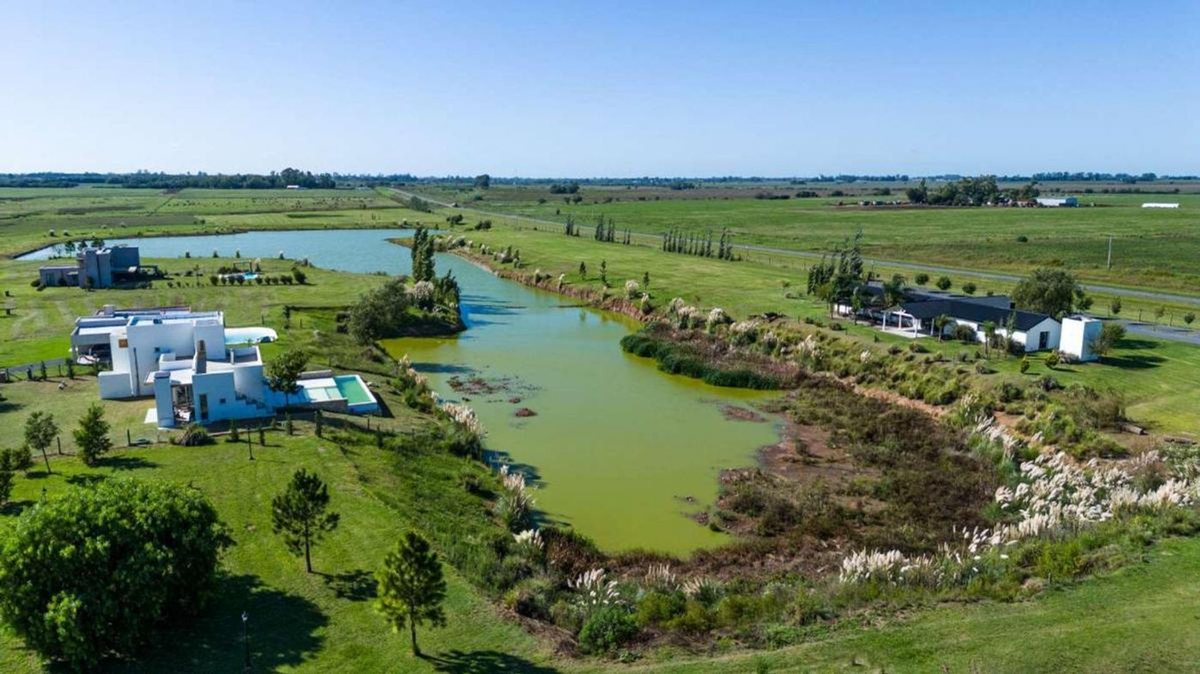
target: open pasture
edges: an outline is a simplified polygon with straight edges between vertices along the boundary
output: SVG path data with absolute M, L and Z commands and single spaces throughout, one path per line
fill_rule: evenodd
M 561 195 L 544 195 L 544 187 L 517 188 L 505 187 L 470 194 L 482 194 L 483 200 L 457 199 L 463 206 L 562 222 L 570 215 L 584 226 L 603 216 L 613 220 L 617 228 L 656 234 L 673 229 L 698 235 L 730 229 L 737 243 L 819 253 L 824 252 L 861 229 L 864 235 L 864 253 L 874 258 L 1021 274 L 1039 266 L 1064 266 L 1083 279 L 1117 285 L 1162 289 L 1191 294 L 1200 293 L 1200 272 L 1193 262 L 1200 251 L 1200 194 L 1157 195 L 1135 194 L 1080 194 L 1080 208 L 964 208 L 858 207 L 856 198 L 755 199 L 753 189 L 741 189 L 741 197 L 675 198 L 646 196 L 639 190 L 581 187 L 581 203 L 566 203 Z M 1182 206 L 1177 210 L 1140 208 L 1144 201 L 1178 201 Z M 1114 237 L 1112 269 L 1107 268 L 1108 236 Z M 428 192 L 441 200 L 455 200 L 444 193 Z

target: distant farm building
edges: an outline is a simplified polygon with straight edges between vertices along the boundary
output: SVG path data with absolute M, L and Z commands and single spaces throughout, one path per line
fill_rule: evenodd
M 1067 197 L 1039 197 L 1035 200 L 1039 206 L 1046 207 L 1074 207 L 1078 206 L 1078 202 L 1077 198 L 1073 196 Z
M 1142 208 L 1178 209 L 1181 205 L 1179 203 L 1163 202 L 1146 202 L 1141 205 Z

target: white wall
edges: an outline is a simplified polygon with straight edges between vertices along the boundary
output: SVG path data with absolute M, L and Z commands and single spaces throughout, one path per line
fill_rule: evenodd
M 1081 361 L 1093 361 L 1098 359 L 1098 355 L 1093 352 L 1091 348 L 1092 341 L 1100 334 L 1103 325 L 1101 320 L 1083 317 L 1069 317 L 1063 319 L 1060 350 L 1065 353 Z

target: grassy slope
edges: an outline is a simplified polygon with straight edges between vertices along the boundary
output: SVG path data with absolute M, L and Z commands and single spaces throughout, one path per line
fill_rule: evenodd
M 343 452 L 335 443 L 305 435 L 270 434 L 267 448 L 254 446 L 256 461 L 249 461 L 245 444 L 222 444 L 201 448 L 155 447 L 117 450 L 105 466 L 90 470 L 71 457 L 52 457 L 54 474 L 46 478 L 39 467 L 30 477 L 18 477 L 14 500 L 23 508 L 41 497 L 43 487 L 50 498 L 83 479 L 116 474 L 191 483 L 209 495 L 237 542 L 222 561 L 228 575 L 221 583 L 217 600 L 193 628 L 167 634 L 161 646 L 130 671 L 236 671 L 241 665 L 240 613 L 248 611 L 256 671 L 360 672 L 394 670 L 433 671 L 436 666 L 483 667 L 495 662 L 523 668 L 543 660 L 533 639 L 514 624 L 505 621 L 449 568 L 448 629 L 422 632 L 421 640 L 433 660 L 415 660 L 408 655 L 406 635 L 393 635 L 371 607 L 372 573 L 404 530 L 439 525 L 436 497 L 457 499 L 457 475 L 466 461 L 445 455 L 408 456 L 398 466 L 396 458 L 370 448 L 352 447 Z M 270 529 L 270 501 L 299 466 L 317 471 L 330 485 L 334 510 L 341 513 L 341 526 L 313 550 L 317 575 L 304 574 L 302 560 L 290 555 Z M 81 378 L 66 392 L 58 392 L 53 384 L 7 384 L 2 392 L 19 409 L 2 411 L 6 423 L 33 407 L 54 411 L 60 420 L 73 420 L 95 397 L 95 381 Z M 0 672 L 42 671 L 35 658 L 11 635 L 0 636 Z M 107 402 L 104 406 L 118 428 L 127 426 L 145 410 L 146 402 Z M 421 423 L 401 410 L 398 427 Z M 418 493 L 429 502 L 420 507 L 410 497 Z M 0 519 L 0 527 L 12 516 L 12 509 Z M 386 491 L 388 503 L 378 496 Z
M 803 294 L 803 276 L 750 260 L 734 263 L 667 253 L 648 247 L 598 243 L 587 237 L 567 237 L 555 232 L 515 229 L 500 224 L 490 231 L 465 233 L 468 238 L 498 247 L 511 245 L 520 251 L 526 271 L 538 269 L 554 278 L 565 272 L 569 284 L 585 283 L 598 290 L 600 261 L 607 262 L 609 282 L 618 293 L 627 279 L 640 281 L 647 270 L 651 277 L 650 291 L 656 306 L 663 306 L 677 295 L 701 307 L 721 306 L 737 318 L 765 311 L 779 311 L 791 316 L 826 318 L 826 307 Z M 1200 437 L 1200 423 L 1193 406 L 1200 389 L 1200 347 L 1138 337 L 1126 341 L 1106 362 L 1059 368 L 1052 373 L 1064 383 L 1077 381 L 1101 388 L 1113 388 L 1126 394 L 1131 416 L 1162 431 L 1189 433 Z M 845 334 L 865 340 L 906 345 L 908 339 L 884 334 L 870 327 L 849 325 Z M 922 344 L 951 358 L 964 351 L 974 354 L 980 347 L 949 341 L 940 343 L 926 338 Z M 1019 359 L 994 357 L 991 366 L 1003 376 L 1018 376 Z M 1026 378 L 1048 373 L 1040 358 L 1035 358 Z M 579 279 L 579 262 L 587 263 L 588 278 Z

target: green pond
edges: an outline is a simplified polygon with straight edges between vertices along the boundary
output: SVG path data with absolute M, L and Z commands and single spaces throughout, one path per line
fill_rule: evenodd
M 748 407 L 774 394 L 720 388 L 658 371 L 652 361 L 625 355 L 617 342 L 638 325 L 623 316 L 576 306 L 568 299 L 510 282 L 454 256 L 438 255 L 438 270 L 452 269 L 463 290 L 463 314 L 469 330 L 455 337 L 388 340 L 385 346 L 396 358 L 407 354 L 445 400 L 464 401 L 474 409 L 487 430 L 486 449 L 528 473 L 539 508 L 548 520 L 570 524 L 609 552 L 640 548 L 685 555 L 695 549 L 719 545 L 730 540 L 687 517 L 714 503 L 721 469 L 753 464 L 757 449 L 778 439 L 777 422 L 729 421 L 723 407 Z M 291 258 L 307 257 L 319 266 L 357 272 L 409 272 L 408 249 L 386 243 L 387 238 L 409 234 L 401 230 L 318 230 L 113 241 L 139 245 L 145 257 L 182 256 L 185 250 L 240 252 L 244 258 L 275 256 L 281 251 Z M 534 416 L 517 416 L 521 408 L 534 412 Z

